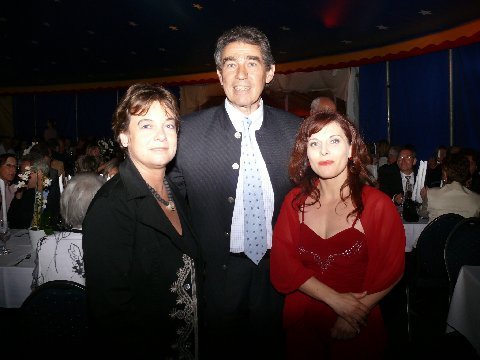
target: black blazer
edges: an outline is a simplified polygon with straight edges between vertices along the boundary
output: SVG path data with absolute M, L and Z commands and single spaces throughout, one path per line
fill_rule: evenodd
M 202 262 L 195 239 L 187 218 L 185 203 L 172 183 L 171 188 L 184 233 L 180 237 L 148 189 L 145 181 L 128 157 L 120 166 L 119 173 L 105 184 L 97 193 L 90 206 L 83 224 L 83 242 L 87 296 L 93 337 L 102 345 L 120 341 L 124 345 L 141 346 L 136 349 L 141 351 L 150 346 L 160 358 L 181 358 L 181 351 L 187 351 L 184 344 L 189 343 L 191 352 L 195 350 L 195 334 L 198 323 L 197 307 L 202 273 Z M 184 318 L 181 311 L 186 313 Z
M 169 174 L 172 180 L 187 197 L 192 215 L 192 223 L 201 244 L 206 264 L 206 277 L 209 283 L 216 283 L 215 289 L 222 289 L 230 248 L 230 232 L 239 171 L 234 164 L 240 164 L 241 138 L 234 137 L 236 132 L 223 105 L 185 116 L 182 120 L 180 130 L 178 147 L 174 165 Z M 296 135 L 301 120 L 290 113 L 264 105 L 264 116 L 262 126 L 255 134 L 270 177 L 274 193 L 274 210 L 272 222 L 274 225 L 285 195 L 293 187 L 288 174 L 288 166 Z
M 378 174 L 379 189 L 385 193 L 391 198 L 395 195 L 399 194 L 403 194 L 403 188 L 402 179 L 398 165 L 395 163 L 393 164 L 380 166 Z M 417 168 L 414 168 L 413 176 L 416 180 Z

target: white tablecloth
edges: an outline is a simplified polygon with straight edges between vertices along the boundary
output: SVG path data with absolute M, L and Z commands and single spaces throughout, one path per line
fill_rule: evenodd
M 418 239 L 421 233 L 428 223 L 428 219 L 420 219 L 419 222 L 413 223 L 404 222 L 403 224 L 405 229 L 406 241 L 405 252 L 411 252 L 416 245 Z
M 462 334 L 473 346 L 480 356 L 480 266 L 468 266 L 464 265 L 461 270 L 458 277 L 450 305 L 447 321 L 447 333 L 455 330 Z
M 34 267 L 34 259 L 36 255 L 32 252 L 32 248 L 27 229 L 11 229 L 12 236 L 7 242 L 7 246 L 12 252 L 7 255 L 0 255 L 0 307 L 12 308 L 16 308 L 20 307 L 22 303 L 31 292 L 30 286 L 32 282 L 32 274 Z M 15 265 L 19 260 L 24 259 L 27 254 L 31 254 L 30 259 L 26 259 L 17 265 Z

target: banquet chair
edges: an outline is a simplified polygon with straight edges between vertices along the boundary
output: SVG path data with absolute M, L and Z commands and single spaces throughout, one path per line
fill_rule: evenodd
M 75 282 L 66 280 L 56 280 L 47 282 L 32 291 L 32 292 L 24 301 L 20 308 L 20 315 L 21 327 L 29 339 L 47 342 L 55 342 L 60 339 L 65 343 L 83 343 L 87 335 L 87 323 L 86 294 L 84 286 Z
M 413 253 L 413 268 L 406 285 L 407 301 L 407 322 L 409 337 L 411 338 L 415 331 L 414 323 L 417 329 L 422 329 L 426 326 L 431 328 L 432 335 L 444 332 L 444 323 L 448 314 L 449 294 L 449 281 L 444 259 L 444 251 L 447 238 L 450 232 L 458 223 L 464 219 L 463 216 L 452 213 L 448 213 L 440 216 L 431 221 L 425 228 L 420 235 Z
M 449 282 L 450 298 L 453 293 L 460 270 L 463 265 L 467 265 L 480 266 L 480 218 L 472 217 L 463 220 L 457 224 L 448 236 L 444 252 L 445 261 Z

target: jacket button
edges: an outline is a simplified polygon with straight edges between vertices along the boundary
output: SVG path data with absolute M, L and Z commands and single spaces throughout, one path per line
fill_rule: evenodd
M 237 170 L 239 169 L 239 164 L 237 163 L 233 163 L 232 165 L 232 169 Z
M 231 197 L 229 197 L 228 196 L 227 201 L 231 204 L 235 202 L 235 198 Z
M 189 283 L 185 283 L 183 286 L 184 290 L 186 291 L 190 290 L 191 286 Z
M 222 265 L 222 270 L 227 270 L 228 266 L 225 264 Z
M 230 233 L 226 231 L 225 233 L 224 231 L 224 236 L 225 238 L 229 238 L 230 237 Z

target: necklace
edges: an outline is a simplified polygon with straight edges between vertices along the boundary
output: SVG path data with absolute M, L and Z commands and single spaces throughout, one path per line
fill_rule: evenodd
M 163 182 L 167 192 L 168 200 L 163 199 L 157 191 L 147 183 L 148 188 L 155 198 L 169 210 L 171 211 L 175 211 L 175 204 L 174 204 L 172 195 L 170 187 L 166 179 L 165 178 Z

